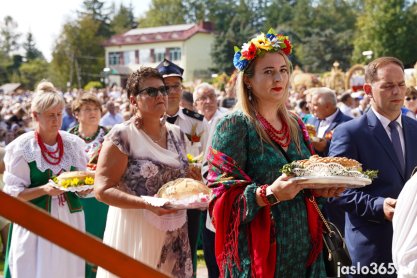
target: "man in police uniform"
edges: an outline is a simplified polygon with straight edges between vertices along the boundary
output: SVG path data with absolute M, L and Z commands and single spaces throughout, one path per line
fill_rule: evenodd
M 186 152 L 194 156 L 197 156 L 205 151 L 206 144 L 208 133 L 208 128 L 204 121 L 204 116 L 195 112 L 185 108 L 181 108 L 179 104 L 182 96 L 182 75 L 184 70 L 180 67 L 165 58 L 156 68 L 162 75 L 169 94 L 168 95 L 167 121 L 171 123 L 179 126 L 181 130 L 186 136 L 185 140 L 186 144 Z M 188 222 L 188 232 L 194 266 L 194 270 L 195 272 L 197 242 L 200 226 L 201 210 L 187 210 Z M 192 175 L 194 179 L 197 179 L 201 180 L 201 174 L 200 172 L 198 176 Z

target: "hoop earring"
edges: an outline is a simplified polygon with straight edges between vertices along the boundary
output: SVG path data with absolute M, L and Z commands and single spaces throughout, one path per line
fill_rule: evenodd
M 138 115 L 136 115 L 135 118 L 134 123 L 137 128 L 140 129 L 143 127 L 143 119 Z
M 164 114 L 160 119 L 160 126 L 164 126 L 166 122 L 167 116 L 167 115 L 165 112 Z

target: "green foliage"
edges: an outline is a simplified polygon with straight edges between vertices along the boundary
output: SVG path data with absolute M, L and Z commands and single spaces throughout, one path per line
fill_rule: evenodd
M 90 81 L 84 88 L 85 91 L 89 91 L 90 90 L 93 88 L 103 88 L 103 86 L 101 82 L 97 81 Z
M 407 64 L 416 61 L 417 57 L 416 46 L 416 35 L 415 31 L 416 21 L 416 14 L 412 12 L 415 6 L 415 2 L 412 7 L 406 7 L 406 0 L 364 0 L 364 11 L 359 17 L 357 23 L 357 31 L 354 42 L 353 60 L 356 62 L 364 62 L 366 58 L 362 55 L 362 51 L 373 50 L 373 58 L 384 56 L 395 56 Z
M 181 0 L 152 0 L 149 10 L 146 13 L 144 17 L 140 18 L 138 22 L 140 28 L 149 27 L 161 26 L 168 25 L 182 24 L 186 23 L 184 14 L 185 15 L 186 11 L 184 6 Z
M 75 22 L 69 22 L 64 25 L 63 30 L 52 55 L 51 70 L 51 80 L 56 86 L 65 87 L 68 82 L 81 88 L 91 80 L 99 78 L 104 67 L 104 49 L 102 44 L 107 37 L 100 35 L 101 29 L 103 23 L 97 20 L 101 17 L 96 15 L 97 11 L 89 13 L 81 13 L 82 16 Z
M 37 58 L 39 59 L 34 59 L 29 61 L 25 63 L 20 66 L 21 82 L 26 88 L 33 90 L 35 89 L 35 85 L 41 80 L 44 79 L 48 79 L 49 81 L 48 66 L 48 62 L 43 59 Z
M 84 0 L 82 10 L 78 12 L 80 15 L 79 19 L 82 19 L 86 17 L 90 17 L 99 24 L 97 31 L 97 36 L 102 37 L 108 37 L 112 35 L 109 24 L 110 18 L 110 8 L 106 8 L 104 5 L 105 1 L 95 0 Z
M 329 71 L 335 61 L 339 62 L 340 66 L 346 70 L 350 67 L 350 62 L 353 46 L 350 39 L 354 33 L 350 30 L 346 30 L 340 33 L 336 33 L 334 29 L 330 28 L 323 31 L 318 29 L 313 30 L 311 36 L 306 38 L 304 41 L 308 43 L 301 44 L 297 47 L 299 58 L 304 66 L 304 70 L 308 72 L 322 72 Z
M 12 63 L 10 57 L 0 50 L 0 84 L 8 83 L 9 81 L 9 74 L 7 69 L 11 64 Z
M 18 41 L 21 35 L 17 30 L 18 25 L 13 19 L 11 16 L 5 16 L 4 21 L 0 23 L 0 50 L 4 52 L 5 54 L 10 56 L 12 52 L 18 50 L 19 46 L 19 45 Z
M 132 29 L 135 24 L 135 21 L 133 13 L 133 7 L 131 6 L 130 8 L 126 7 L 122 4 L 120 4 L 120 6 L 118 10 L 113 17 L 110 23 L 110 28 L 113 34 L 120 34 Z
M 44 57 L 41 51 L 40 51 L 36 48 L 36 44 L 34 40 L 33 35 L 30 31 L 27 35 L 26 40 L 23 44 L 23 47 L 26 52 L 25 56 L 28 61 L 36 59 L 44 59 Z

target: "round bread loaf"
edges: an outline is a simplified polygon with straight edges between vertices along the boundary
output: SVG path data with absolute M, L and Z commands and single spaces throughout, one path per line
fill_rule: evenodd
M 70 171 L 72 172 L 67 172 L 61 173 L 57 178 L 59 186 L 60 184 L 61 186 L 64 181 L 72 180 L 75 178 L 77 178 L 81 183 L 88 177 L 95 179 L 94 178 L 95 174 L 94 172 L 82 171 Z
M 157 193 L 157 197 L 169 199 L 181 200 L 201 193 L 208 195 L 210 195 L 211 191 L 207 186 L 200 182 L 193 179 L 187 178 L 180 178 L 169 182 L 165 184 L 159 189 Z

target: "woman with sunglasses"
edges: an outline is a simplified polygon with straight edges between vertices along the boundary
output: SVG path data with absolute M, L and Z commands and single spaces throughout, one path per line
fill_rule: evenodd
M 79 123 L 69 130 L 69 133 L 75 134 L 86 142 L 86 146 L 84 150 L 88 157 L 90 168 L 94 169 L 104 140 L 104 136 L 108 133 L 108 129 L 99 125 L 99 123 L 102 113 L 102 107 L 100 102 L 94 94 L 90 93 L 85 93 L 72 102 L 72 112 Z M 86 231 L 91 234 L 101 239 L 103 238 L 107 215 L 108 205 L 98 201 L 93 197 L 89 196 L 88 198 L 81 198 L 80 200 L 83 206 L 85 215 Z M 96 277 L 97 268 L 98 267 L 87 262 L 86 265 L 86 277 Z
M 156 69 L 144 67 L 130 75 L 127 84 L 127 92 L 130 103 L 135 110 L 135 114 L 129 121 L 114 126 L 105 138 L 97 166 L 95 182 L 95 194 L 97 199 L 110 205 L 104 237 L 104 242 L 114 248 L 171 276 L 178 277 L 191 277 L 193 272 L 187 231 L 186 210 L 176 211 L 154 206 L 147 203 L 142 196 L 153 196 L 163 184 L 181 177 L 185 177 L 188 172 L 188 163 L 184 149 L 183 136 L 177 126 L 165 122 L 165 113 L 167 108 L 168 94 L 161 75 Z M 113 277 L 111 273 L 99 268 L 97 277 Z
M 417 90 L 415 87 L 409 86 L 411 87 L 408 87 L 406 92 L 404 105 L 406 109 L 403 109 L 403 113 L 405 112 L 407 116 L 412 117 L 410 118 L 416 119 L 417 109 Z

